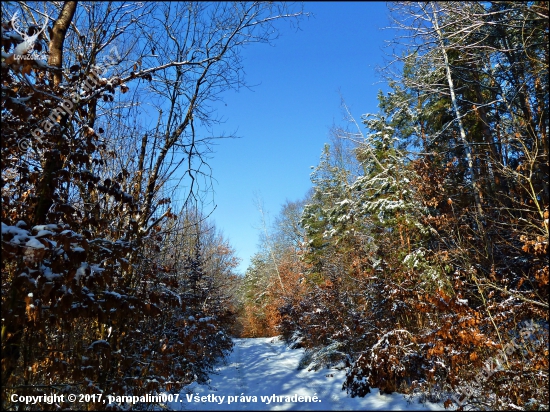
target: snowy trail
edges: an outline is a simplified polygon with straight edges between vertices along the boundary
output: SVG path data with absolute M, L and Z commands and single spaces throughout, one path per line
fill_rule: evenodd
M 375 388 L 364 398 L 351 398 L 341 389 L 345 376 L 345 371 L 333 369 L 322 369 L 318 371 L 296 370 L 304 350 L 291 350 L 276 338 L 259 338 L 255 339 L 235 339 L 234 350 L 225 363 L 218 366 L 208 385 L 190 384 L 180 395 L 178 402 L 167 403 L 169 410 L 444 410 L 442 405 L 430 404 L 408 403 L 400 394 L 382 395 Z

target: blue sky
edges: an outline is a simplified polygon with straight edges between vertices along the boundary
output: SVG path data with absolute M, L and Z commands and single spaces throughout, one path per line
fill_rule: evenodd
M 228 239 L 242 261 L 239 269 L 243 274 L 257 249 L 261 216 L 255 204 L 256 195 L 261 197 L 269 218 L 277 216 L 284 201 L 302 199 L 311 185 L 310 178 L 311 166 L 317 165 L 324 143 L 329 141 L 329 130 L 332 125 L 344 123 L 340 102 L 343 97 L 357 121 L 363 113 L 377 112 L 377 92 L 385 87 L 375 69 L 383 64 L 385 40 L 391 40 L 391 30 L 379 30 L 389 25 L 386 2 L 305 2 L 304 9 L 314 15 L 301 21 L 299 32 L 283 21 L 278 26 L 282 34 L 272 45 L 254 44 L 243 51 L 247 84 L 254 85 L 252 91 L 244 89 L 226 94 L 217 114 L 227 121 L 216 130 L 235 134 L 241 138 L 219 140 L 210 162 L 214 178 L 214 201 L 217 206 L 211 218 Z

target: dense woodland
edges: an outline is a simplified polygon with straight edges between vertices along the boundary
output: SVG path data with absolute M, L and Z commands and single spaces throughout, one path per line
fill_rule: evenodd
M 348 371 L 343 388 L 350 396 L 364 396 L 371 388 L 414 395 L 467 409 L 548 409 L 548 275 L 549 177 L 548 2 L 501 2 L 389 3 L 389 11 L 399 36 L 392 40 L 388 66 L 380 70 L 391 91 L 379 93 L 379 112 L 355 120 L 348 114 L 349 126 L 335 127 L 311 175 L 312 189 L 302 200 L 285 204 L 272 226 L 263 225 L 262 246 L 243 277 L 236 275 L 236 252 L 203 212 L 211 189 L 208 157 L 213 139 L 197 132 L 199 124 L 216 134 L 217 117 L 211 106 L 225 93 L 245 85 L 240 51 L 247 45 L 274 41 L 278 20 L 296 23 L 305 15 L 300 6 L 272 3 L 116 3 L 114 2 L 10 2 L 2 7 L 2 409 L 25 409 L 10 402 L 11 394 L 73 393 L 135 395 L 178 391 L 189 382 L 205 382 L 215 363 L 232 349 L 231 336 L 253 337 L 281 335 L 291 346 L 306 348 L 304 367 L 340 366 Z M 31 407 L 51 410 L 70 406 L 42 403 Z M 81 408 L 104 409 L 106 404 L 87 403 Z M 129 405 L 112 403 L 108 409 L 127 409 Z
M 351 396 L 364 396 L 371 388 L 415 394 L 469 409 L 548 409 L 548 227 L 549 223 L 548 60 L 548 2 L 486 2 L 390 3 L 391 15 L 400 34 L 391 46 L 400 52 L 383 72 L 392 91 L 378 94 L 380 111 L 332 131 L 333 143 L 324 147 L 320 161 L 311 174 L 313 188 L 303 201 L 286 203 L 246 274 L 243 287 L 243 332 L 245 336 L 282 335 L 290 344 L 307 348 L 309 366 L 341 365 L 349 369 L 344 387 Z
M 234 323 L 237 255 L 227 241 L 208 220 L 211 177 L 208 161 L 217 118 L 211 106 L 224 92 L 244 86 L 241 50 L 249 44 L 271 42 L 277 36 L 276 21 L 300 19 L 301 10 L 282 4 L 256 3 L 64 2 L 10 2 L 2 7 L 2 409 L 126 408 L 130 405 L 95 403 L 27 406 L 10 402 L 10 395 L 75 394 L 137 395 L 179 391 L 185 384 L 204 381 L 216 361 L 233 348 L 230 333 Z M 197 133 L 198 126 L 210 133 Z

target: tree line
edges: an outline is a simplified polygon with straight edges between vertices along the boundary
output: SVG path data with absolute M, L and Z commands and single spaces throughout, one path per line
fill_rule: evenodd
M 208 165 L 212 141 L 219 136 L 219 120 L 212 107 L 225 93 L 245 85 L 241 52 L 245 46 L 274 41 L 279 20 L 298 21 L 303 14 L 300 8 L 281 3 L 131 2 L 10 2 L 2 5 L 2 217 L 2 410 L 77 408 L 96 409 L 127 409 L 132 406 L 118 403 L 46 404 L 25 405 L 11 402 L 11 395 L 80 394 L 139 395 L 175 391 L 194 381 L 204 382 L 216 361 L 231 350 L 236 307 L 235 299 L 237 258 L 231 245 L 208 219 L 212 172 Z M 153 405 L 133 405 L 139 409 Z
M 504 2 L 397 2 L 389 4 L 390 14 L 398 34 L 392 43 L 391 63 L 381 71 L 390 89 L 378 95 L 379 113 L 364 115 L 359 123 L 348 115 L 349 126 L 332 129 L 332 145 L 326 145 L 311 177 L 313 189 L 302 201 L 285 203 L 271 233 L 263 236 L 263 249 L 254 257 L 241 286 L 240 320 L 244 337 L 282 335 L 290 345 L 306 348 L 303 366 L 348 368 L 343 388 L 352 396 L 365 396 L 373 387 L 388 393 L 398 391 L 466 409 L 548 409 L 548 228 L 549 224 L 548 67 L 548 2 Z

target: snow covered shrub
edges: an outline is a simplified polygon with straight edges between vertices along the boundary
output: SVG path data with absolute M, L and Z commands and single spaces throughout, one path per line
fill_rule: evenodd
M 409 386 L 414 380 L 422 379 L 422 358 L 415 338 L 406 330 L 393 330 L 383 335 L 372 348 L 360 355 L 348 372 L 343 387 L 353 397 L 359 396 L 361 397 L 370 392 L 370 387 L 375 387 L 385 393 L 392 393 L 398 390 L 402 390 Z
M 300 361 L 299 369 L 318 370 L 322 368 L 329 368 L 345 364 L 348 357 L 346 353 L 342 352 L 341 349 L 345 350 L 345 344 L 341 342 L 334 342 L 334 343 L 316 348 L 308 349 Z
M 306 349 L 300 359 L 297 369 L 300 370 L 305 369 L 311 364 L 313 357 L 314 352 L 310 349 Z
M 530 410 L 547 410 L 549 401 L 548 388 L 548 372 L 549 368 L 548 353 L 548 323 L 544 321 L 529 321 L 521 322 L 504 337 L 503 344 L 492 348 L 484 353 L 481 364 L 473 363 L 468 369 L 464 368 L 456 374 L 461 378 L 454 386 L 454 400 L 457 404 L 466 409 L 499 410 L 521 409 Z

